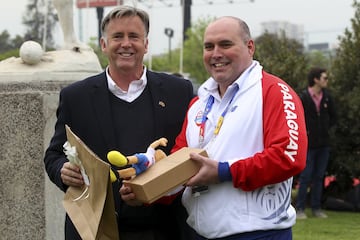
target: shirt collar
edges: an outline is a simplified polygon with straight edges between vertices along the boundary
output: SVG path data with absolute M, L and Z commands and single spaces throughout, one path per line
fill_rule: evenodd
M 216 99 L 221 99 L 220 95 L 218 91 L 218 83 L 211 77 L 199 88 L 198 95 L 201 96 L 213 95 Z M 257 61 L 253 61 L 251 65 L 230 85 L 228 89 L 228 90 L 232 92 L 234 90 L 233 89 L 237 88 L 241 89 L 247 81 L 245 80 L 249 78 L 252 71 L 255 67 L 260 66 L 258 62 Z M 260 72 L 262 68 L 263 67 L 261 67 Z
M 108 86 L 109 91 L 119 98 L 126 101 L 131 102 L 138 97 L 142 93 L 146 86 L 147 82 L 147 75 L 146 77 L 147 70 L 146 66 L 144 66 L 143 73 L 140 79 L 135 79 L 131 82 L 129 86 L 128 91 L 125 91 L 118 87 L 114 81 L 111 77 L 109 73 L 109 67 L 106 68 L 106 74 Z
M 312 89 L 314 88 L 308 87 L 308 90 L 312 98 L 318 98 L 322 97 L 323 93 L 323 91 L 320 91 L 319 94 L 315 93 L 316 92 Z

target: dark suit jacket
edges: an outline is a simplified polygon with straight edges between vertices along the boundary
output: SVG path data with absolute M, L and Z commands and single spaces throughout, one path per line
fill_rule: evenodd
M 57 111 L 57 121 L 55 125 L 55 131 L 45 155 L 44 161 L 46 170 L 50 178 L 62 191 L 66 191 L 67 186 L 62 183 L 60 176 L 60 170 L 67 159 L 63 152 L 63 145 L 66 140 L 66 135 L 64 125 L 69 125 L 73 132 L 83 140 L 102 160 L 107 161 L 106 154 L 111 150 L 116 149 L 116 137 L 114 131 L 114 126 L 109 99 L 110 92 L 107 85 L 106 75 L 104 71 L 103 73 L 72 84 L 61 90 L 59 104 Z M 155 132 L 156 138 L 165 137 L 169 140 L 168 147 L 164 150 L 168 153 L 174 143 L 176 137 L 180 130 L 187 110 L 188 104 L 193 96 L 193 89 L 190 81 L 182 79 L 166 74 L 147 71 L 147 85 L 151 94 L 154 112 Z M 166 206 L 155 206 L 135 208 L 130 207 L 121 202 L 118 192 L 121 183 L 114 183 L 113 190 L 116 210 L 120 216 L 124 207 L 133 214 L 140 214 L 145 211 L 151 214 L 161 211 L 167 212 Z M 66 237 L 69 239 L 76 239 L 77 234 L 68 216 L 66 222 Z M 162 219 L 162 221 L 168 224 L 172 222 L 171 220 Z M 118 225 L 124 226 L 125 222 Z

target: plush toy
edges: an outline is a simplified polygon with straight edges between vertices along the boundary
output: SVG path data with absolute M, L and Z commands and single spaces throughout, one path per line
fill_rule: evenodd
M 140 153 L 130 156 L 125 156 L 118 151 L 113 150 L 113 151 L 108 152 L 107 157 L 111 164 L 117 167 L 124 167 L 131 164 L 131 167 L 119 170 L 116 170 L 120 178 L 129 178 L 140 174 L 150 167 L 156 162 L 166 157 L 166 154 L 160 149 L 156 149 L 157 147 L 162 146 L 166 147 L 168 140 L 165 138 L 160 138 L 149 145 L 146 153 Z M 110 171 L 110 176 L 111 182 L 114 182 L 118 179 L 112 168 Z

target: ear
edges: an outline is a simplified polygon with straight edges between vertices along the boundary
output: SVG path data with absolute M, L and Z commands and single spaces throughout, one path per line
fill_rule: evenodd
M 314 77 L 314 78 L 313 80 L 315 85 L 317 83 L 320 82 L 320 78 Z
M 247 44 L 247 47 L 250 55 L 253 56 L 255 52 L 255 44 L 253 40 L 251 39 L 250 39 Z
M 149 42 L 147 37 L 145 40 L 145 51 L 144 52 L 145 54 L 148 53 L 148 44 Z
M 106 53 L 104 52 L 106 52 L 107 42 L 106 44 L 106 39 L 103 37 L 101 37 L 100 40 L 100 45 L 102 52 Z

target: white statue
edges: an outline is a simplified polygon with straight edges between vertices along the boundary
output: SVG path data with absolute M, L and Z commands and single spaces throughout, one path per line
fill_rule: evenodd
M 75 33 L 74 26 L 73 15 L 74 17 L 73 8 L 73 0 L 53 0 L 54 5 L 57 11 L 62 31 L 63 31 L 64 40 L 64 44 L 63 48 L 65 49 L 69 49 L 77 51 L 90 49 L 90 47 L 89 46 L 85 44 L 80 42 L 77 38 Z

